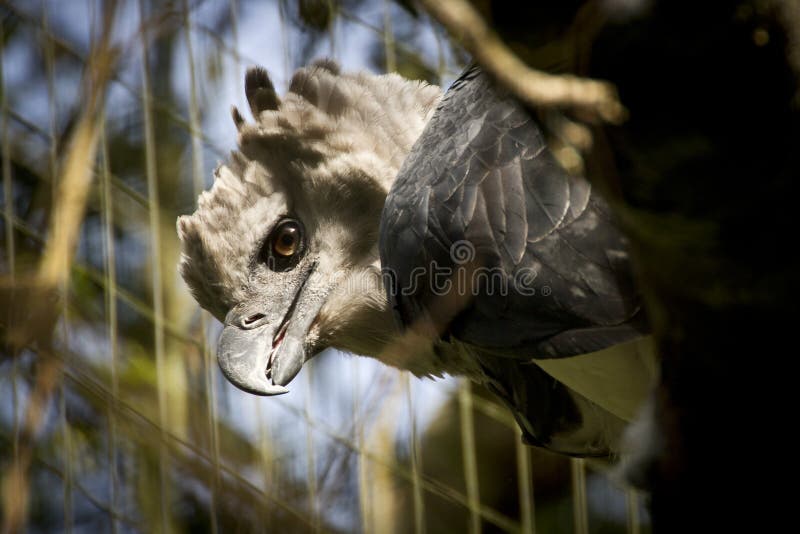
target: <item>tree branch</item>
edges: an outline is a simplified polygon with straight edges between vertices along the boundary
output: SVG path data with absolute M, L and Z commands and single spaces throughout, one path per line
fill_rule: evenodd
M 615 124 L 623 122 L 628 114 L 619 100 L 615 87 L 608 82 L 583 78 L 571 75 L 553 75 L 528 67 L 500 38 L 486 23 L 477 11 L 465 0 L 420 0 L 428 12 L 442 24 L 472 55 L 477 62 L 500 83 L 509 89 L 521 100 L 533 108 L 555 107 L 572 109 L 586 113 L 591 117 Z

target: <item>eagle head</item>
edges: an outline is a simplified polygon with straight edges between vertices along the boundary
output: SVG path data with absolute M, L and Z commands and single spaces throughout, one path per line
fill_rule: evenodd
M 306 361 L 329 345 L 363 354 L 375 353 L 393 328 L 386 310 L 377 249 L 379 221 L 386 194 L 402 162 L 440 98 L 439 88 L 391 75 L 345 74 L 331 61 L 322 61 L 294 73 L 288 93 L 280 99 L 263 67 L 248 70 L 245 80 L 246 94 L 255 122 L 247 123 L 236 108 L 232 108 L 240 145 L 228 162 L 216 168 L 213 187 L 200 195 L 196 212 L 178 219 L 177 227 L 182 244 L 180 272 L 198 303 L 223 323 L 217 354 L 222 373 L 238 388 L 260 395 L 281 394 Z

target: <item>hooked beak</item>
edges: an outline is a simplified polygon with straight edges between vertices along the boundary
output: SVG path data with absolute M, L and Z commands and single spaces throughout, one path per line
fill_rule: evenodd
M 298 374 L 304 362 L 312 356 L 306 344 L 306 336 L 326 299 L 317 292 L 308 291 L 310 279 L 315 267 L 312 263 L 304 280 L 295 294 L 283 318 L 261 314 L 243 317 L 233 309 L 225 319 L 225 325 L 218 342 L 217 357 L 220 368 L 227 379 L 237 387 L 249 393 L 265 396 L 283 394 L 289 391 L 285 386 Z

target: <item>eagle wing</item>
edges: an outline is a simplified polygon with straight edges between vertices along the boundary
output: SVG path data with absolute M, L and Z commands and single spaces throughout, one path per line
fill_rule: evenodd
M 451 87 L 405 161 L 390 192 L 383 211 L 380 234 L 380 253 L 391 304 L 401 325 L 407 326 L 425 317 L 433 320 L 443 335 L 452 335 L 464 342 L 523 358 L 552 358 L 587 353 L 641 336 L 639 297 L 633 284 L 626 239 L 614 223 L 605 203 L 585 179 L 568 174 L 549 151 L 541 131 L 528 110 L 499 88 L 475 66 L 468 68 Z

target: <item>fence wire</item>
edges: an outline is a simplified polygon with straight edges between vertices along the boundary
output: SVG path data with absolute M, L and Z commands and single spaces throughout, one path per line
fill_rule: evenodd
M 212 353 L 219 325 L 193 302 L 176 271 L 179 249 L 173 223 L 178 215 L 192 212 L 196 196 L 210 185 L 209 169 L 235 147 L 235 131 L 227 116 L 230 104 L 243 104 L 243 71 L 248 64 L 263 63 L 284 88 L 294 69 L 319 56 L 333 56 L 348 70 L 392 71 L 447 86 L 467 60 L 433 21 L 408 2 L 387 0 L 245 1 L 75 0 L 67 9 L 55 0 L 0 3 L 0 157 L 2 161 L 2 328 L 9 329 L 26 304 L 24 286 L 44 254 L 49 220 L 61 200 L 58 188 L 86 99 L 87 83 L 101 83 L 106 102 L 96 119 L 87 206 L 75 253 L 58 295 L 50 345 L 35 341 L 0 352 L 0 441 L 4 526 L 13 530 L 18 511 L 30 531 L 145 532 L 154 531 L 355 532 L 643 532 L 648 527 L 639 497 L 616 487 L 589 464 L 525 447 L 512 416 L 479 387 L 458 380 L 424 381 L 366 360 L 328 351 L 306 368 L 289 397 L 261 399 L 241 393 L 223 380 Z M 28 426 L 45 362 L 52 362 L 59 374 L 33 434 Z M 108 24 L 116 62 L 105 83 L 94 78 L 96 50 Z M 31 460 L 24 478 L 12 476 L 28 452 Z

